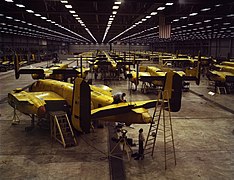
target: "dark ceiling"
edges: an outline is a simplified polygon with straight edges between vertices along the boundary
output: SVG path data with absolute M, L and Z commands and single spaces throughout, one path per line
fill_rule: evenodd
M 52 40 L 68 42 L 99 43 L 105 43 L 118 41 L 125 42 L 133 42 L 146 43 L 170 40 L 204 39 L 219 38 L 227 38 L 234 37 L 234 1 L 216 0 L 166 0 L 168 1 L 160 0 L 69 0 L 65 1 L 57 0 L 0 0 L 0 34 L 12 34 Z M 165 18 L 165 24 L 171 24 L 171 30 L 172 34 L 170 39 L 163 39 L 159 38 L 159 18 L 160 20 L 160 26 L 162 18 Z M 163 10 L 157 9 L 164 6 Z M 70 9 L 67 5 L 71 5 Z

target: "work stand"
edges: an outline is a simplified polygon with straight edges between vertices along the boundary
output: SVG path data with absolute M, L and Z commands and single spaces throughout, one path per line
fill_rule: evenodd
M 12 125 L 18 125 L 20 122 L 19 116 L 17 115 L 16 110 L 16 105 L 14 108 L 12 121 Z
M 114 152 L 118 149 L 116 148 L 121 147 L 122 144 L 122 151 L 123 153 L 126 152 L 128 160 L 127 158 L 128 162 L 131 158 L 131 155 L 133 152 L 131 148 L 131 147 L 127 141 L 127 137 L 126 135 L 127 131 L 125 130 L 121 130 L 122 136 L 119 138 L 117 143 L 110 152 L 109 155 L 110 156 L 115 158 L 122 159 L 122 158 L 114 154 Z M 130 150 L 130 155 L 129 153 Z

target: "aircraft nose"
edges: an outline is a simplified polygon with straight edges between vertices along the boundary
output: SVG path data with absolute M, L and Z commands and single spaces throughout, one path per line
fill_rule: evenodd
M 47 113 L 46 112 L 45 106 L 40 106 L 37 111 L 37 115 L 40 117 L 45 117 L 43 116 Z

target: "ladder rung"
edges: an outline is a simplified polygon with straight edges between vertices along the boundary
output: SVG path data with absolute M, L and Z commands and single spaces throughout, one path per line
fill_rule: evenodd
M 147 142 L 150 141 L 155 140 L 155 138 L 150 138 L 152 139 L 148 139 Z
M 172 138 L 172 135 L 169 135 L 164 137 L 167 138 L 165 139 Z
M 151 153 L 153 152 L 145 152 L 144 155 Z
M 144 151 L 148 151 L 153 149 L 153 147 L 149 147 L 145 149 L 144 150 Z
M 151 143 L 147 143 L 146 146 L 153 145 L 155 143 L 153 142 Z

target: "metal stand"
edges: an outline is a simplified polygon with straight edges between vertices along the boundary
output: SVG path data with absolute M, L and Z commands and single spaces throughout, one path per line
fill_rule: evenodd
M 19 117 L 16 112 L 16 105 L 14 108 L 12 121 L 12 125 L 16 125 L 20 123 L 20 121 Z
M 132 155 L 133 152 L 130 145 L 128 144 L 127 139 L 127 135 L 126 137 L 127 130 L 121 130 L 122 134 L 122 135 L 118 142 L 115 146 L 110 152 L 110 156 L 118 158 L 120 157 L 113 155 L 112 154 L 117 147 L 122 143 L 123 147 L 122 150 L 123 152 L 126 151 L 128 159 L 129 160 L 131 159 L 131 155 L 130 157 L 129 152 L 126 148 L 125 150 L 125 147 L 128 147 L 131 152 Z

